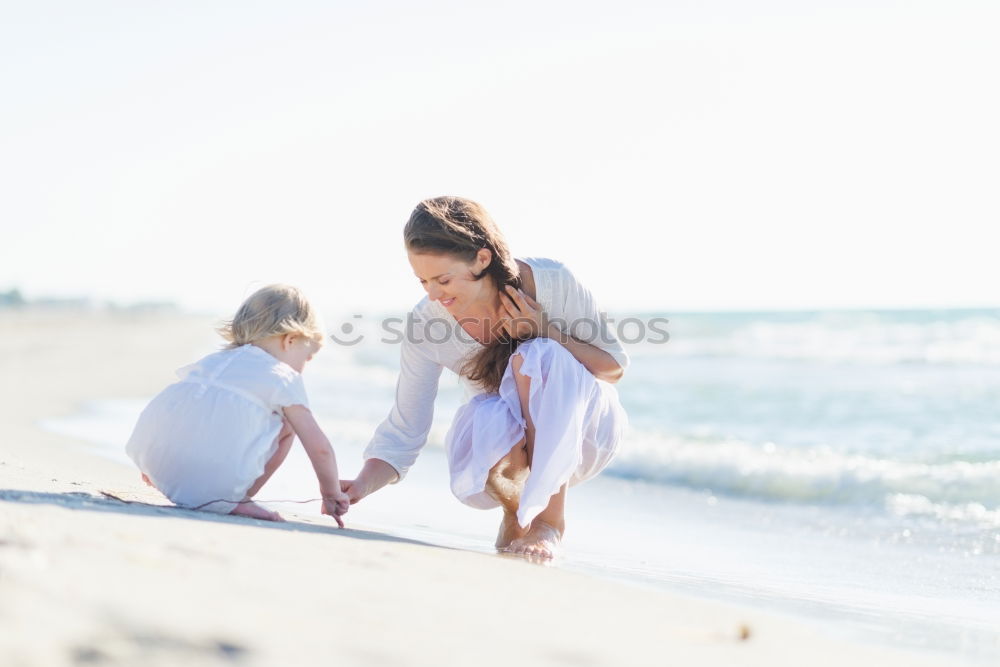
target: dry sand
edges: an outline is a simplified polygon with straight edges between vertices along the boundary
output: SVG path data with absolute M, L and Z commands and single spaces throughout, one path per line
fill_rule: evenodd
M 440 548 L 366 530 L 348 514 L 349 530 L 339 530 L 325 517 L 291 517 L 291 523 L 277 524 L 176 509 L 139 482 L 135 470 L 91 454 L 85 445 L 39 429 L 41 418 L 72 414 L 93 398 L 150 396 L 171 381 L 173 369 L 190 361 L 213 337 L 208 320 L 165 314 L 88 314 L 0 311 L 0 413 L 5 432 L 0 447 L 0 665 L 7 667 L 47 665 L 435 665 L 946 665 L 954 660 L 844 640 L 832 631 L 754 610 L 676 596 L 501 557 Z M 102 491 L 149 504 L 126 503 L 103 496 Z

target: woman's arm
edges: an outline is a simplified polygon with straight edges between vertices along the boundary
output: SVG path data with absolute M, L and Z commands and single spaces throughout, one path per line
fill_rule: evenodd
M 613 384 L 618 382 L 624 375 L 624 370 L 610 354 L 593 345 L 582 342 L 563 332 L 556 325 L 549 323 L 544 336 L 557 342 L 565 348 L 593 375 L 599 379 Z
M 353 503 L 387 485 L 401 480 L 417 458 L 426 441 L 432 424 L 434 404 L 443 367 L 428 356 L 421 346 L 427 338 L 421 329 L 413 330 L 408 328 L 401 342 L 400 365 L 394 404 L 387 417 L 378 427 L 364 452 L 365 464 L 355 480 L 344 480 L 341 486 Z M 422 320 L 416 316 L 407 327 L 417 327 Z
M 397 480 L 399 476 L 395 469 L 389 463 L 377 458 L 369 458 L 365 463 L 361 471 L 354 480 L 341 480 L 341 489 L 349 496 L 351 505 L 356 503 L 368 495 Z
M 508 285 L 505 291 L 510 300 L 501 299 L 511 320 L 504 325 L 510 335 L 524 339 L 538 337 L 547 337 L 557 342 L 564 347 L 595 377 L 610 383 L 616 383 L 623 377 L 624 370 L 611 354 L 593 345 L 581 341 L 562 331 L 553 323 L 546 321 L 544 312 L 538 303 L 522 291 Z

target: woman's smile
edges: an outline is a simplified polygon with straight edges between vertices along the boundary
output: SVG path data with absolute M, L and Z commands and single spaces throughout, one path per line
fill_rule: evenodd
M 461 314 L 457 310 L 467 311 L 483 300 L 491 284 L 488 280 L 480 281 L 475 278 L 488 263 L 488 253 L 484 258 L 471 262 L 446 254 L 417 253 L 410 250 L 408 258 L 416 276 L 431 301 L 436 301 L 453 316 L 457 317 Z

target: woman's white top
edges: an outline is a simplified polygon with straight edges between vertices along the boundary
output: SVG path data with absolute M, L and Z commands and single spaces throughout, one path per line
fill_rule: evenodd
M 425 297 L 411 312 L 401 350 L 400 369 L 394 405 L 389 415 L 377 429 L 364 454 L 365 459 L 376 458 L 388 462 L 403 478 L 425 444 L 432 424 L 434 403 L 442 370 L 446 368 L 461 376 L 461 369 L 466 360 L 482 348 L 481 344 L 464 331 L 442 305 Z M 590 291 L 579 283 L 567 267 L 555 260 L 540 258 L 527 258 L 522 260 L 531 267 L 535 285 L 535 298 L 552 322 L 563 331 L 610 354 L 623 369 L 630 361 L 611 325 L 599 310 Z M 484 393 L 479 387 L 462 378 L 470 397 Z M 477 466 L 496 463 L 478 460 Z
M 293 405 L 309 406 L 301 374 L 259 347 L 249 344 L 214 353 L 176 371 L 180 381 L 169 386 L 154 398 L 141 414 L 126 448 L 127 453 L 158 489 L 177 505 L 195 508 L 212 501 L 223 500 L 199 508 L 227 514 L 243 499 L 248 489 L 263 473 L 265 464 L 276 451 L 276 439 L 282 427 L 284 408 Z

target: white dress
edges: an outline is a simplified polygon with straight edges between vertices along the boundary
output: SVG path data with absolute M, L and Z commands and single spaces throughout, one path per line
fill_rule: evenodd
M 293 405 L 309 406 L 301 374 L 258 347 L 250 344 L 220 351 L 176 371 L 180 381 L 169 386 L 154 398 L 141 414 L 126 447 L 127 454 L 158 489 L 177 505 L 221 513 L 229 513 L 263 473 L 265 465 L 275 452 L 283 420 L 283 408 Z
M 628 420 L 613 386 L 595 378 L 564 347 L 549 339 L 537 339 L 520 344 L 515 354 L 523 355 L 522 373 L 532 378 L 528 407 L 536 430 L 532 467 L 521 496 L 517 521 L 526 527 L 564 483 L 572 485 L 596 475 L 608 465 L 619 448 Z M 482 348 L 439 303 L 425 298 L 412 310 L 402 343 L 400 369 L 395 403 L 388 417 L 378 428 L 365 451 L 365 459 L 378 458 L 393 466 L 402 480 L 426 442 L 432 424 L 434 402 L 442 369 L 447 368 L 460 375 L 464 362 Z M 510 365 L 497 393 L 489 394 L 462 378 L 471 400 L 457 411 L 445 440 L 453 493 L 464 503 L 484 510 L 499 506 L 484 490 L 488 471 L 524 437 L 524 421 Z M 601 315 L 592 296 L 563 264 L 550 259 L 529 258 L 522 260 L 531 267 L 536 289 L 536 301 L 562 330 L 609 353 L 625 369 L 629 360 L 610 323 Z

